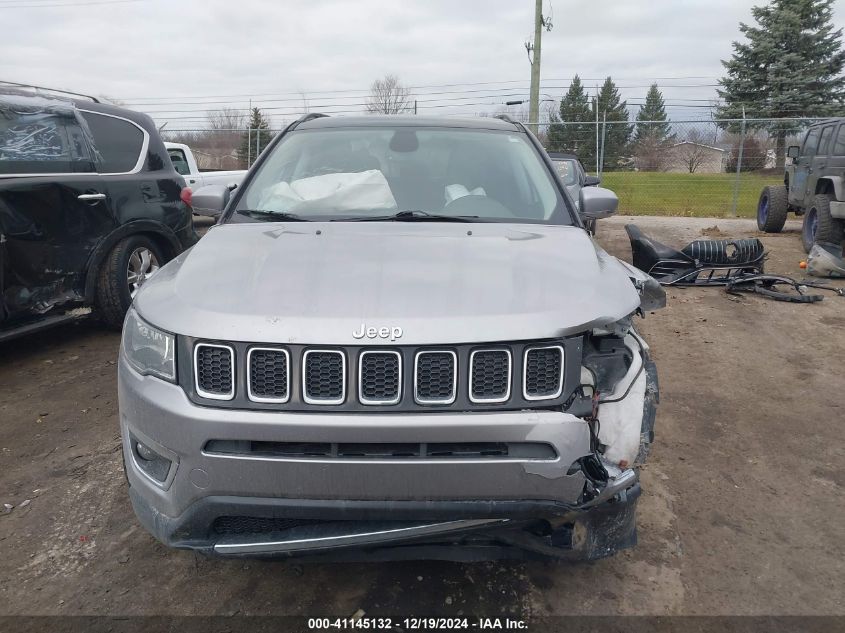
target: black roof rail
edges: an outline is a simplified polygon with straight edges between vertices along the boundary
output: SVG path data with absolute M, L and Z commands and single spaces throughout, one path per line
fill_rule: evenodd
M 287 130 L 293 130 L 301 124 L 309 121 L 314 119 L 326 117 L 330 116 L 327 114 L 317 112 L 311 112 L 307 113 L 295 121 L 293 123 Z
M 95 103 L 101 103 L 100 99 L 97 98 L 90 95 L 70 91 L 23 83 L 0 80 L 0 85 L 7 85 L 17 87 L 33 89 L 37 91 L 41 90 L 53 93 L 57 93 L 67 95 L 78 97 L 82 97 L 90 100 Z

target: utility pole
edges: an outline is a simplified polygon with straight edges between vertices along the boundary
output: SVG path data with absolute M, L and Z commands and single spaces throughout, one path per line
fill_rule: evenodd
M 539 97 L 541 62 L 541 41 L 543 29 L 551 31 L 552 23 L 550 18 L 544 18 L 542 11 L 543 0 L 535 0 L 535 11 L 534 38 L 533 42 L 526 42 L 525 46 L 531 65 L 531 77 L 529 111 L 529 127 L 536 136 L 539 126 Z

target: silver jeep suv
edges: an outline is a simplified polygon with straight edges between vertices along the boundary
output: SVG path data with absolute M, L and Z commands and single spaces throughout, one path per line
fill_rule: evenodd
M 333 118 L 309 114 L 277 136 L 233 194 L 220 186 L 195 193 L 202 206 L 225 208 L 220 220 L 196 246 L 164 267 L 137 294 L 125 323 L 119 363 L 120 424 L 131 501 L 142 524 L 166 545 L 228 556 L 322 556 L 334 559 L 423 558 L 462 559 L 547 556 L 578 559 L 603 557 L 636 543 L 635 507 L 640 491 L 636 469 L 651 443 L 657 392 L 656 372 L 646 345 L 631 326 L 634 315 L 665 304 L 665 295 L 651 278 L 604 252 L 583 228 L 583 220 L 611 215 L 618 203 L 613 192 L 593 187 L 580 191 L 580 216 L 539 142 L 521 125 L 507 119 Z

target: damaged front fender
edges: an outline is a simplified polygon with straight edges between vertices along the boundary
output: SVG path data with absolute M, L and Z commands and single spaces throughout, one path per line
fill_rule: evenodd
M 625 268 L 631 281 L 640 295 L 641 299 L 640 309 L 644 311 L 652 311 L 666 307 L 666 295 L 665 291 L 658 281 L 654 278 L 624 261 L 619 260 L 620 264 Z

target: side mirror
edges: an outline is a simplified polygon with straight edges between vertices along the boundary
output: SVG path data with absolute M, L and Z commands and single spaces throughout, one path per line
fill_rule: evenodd
M 230 198 L 230 190 L 227 186 L 221 185 L 206 185 L 193 192 L 192 199 L 192 207 L 195 214 L 213 217 L 219 216 L 227 206 Z
M 585 178 L 584 185 L 585 187 L 598 186 L 601 182 L 601 178 L 594 176 L 588 175 Z
M 791 158 L 792 159 L 798 159 L 800 150 L 799 146 L 790 146 L 787 150 L 787 157 Z
M 608 189 L 593 186 L 589 188 L 582 188 L 580 191 L 580 214 L 583 219 L 590 220 L 596 220 L 605 218 L 614 214 L 618 207 L 618 198 L 614 192 Z

